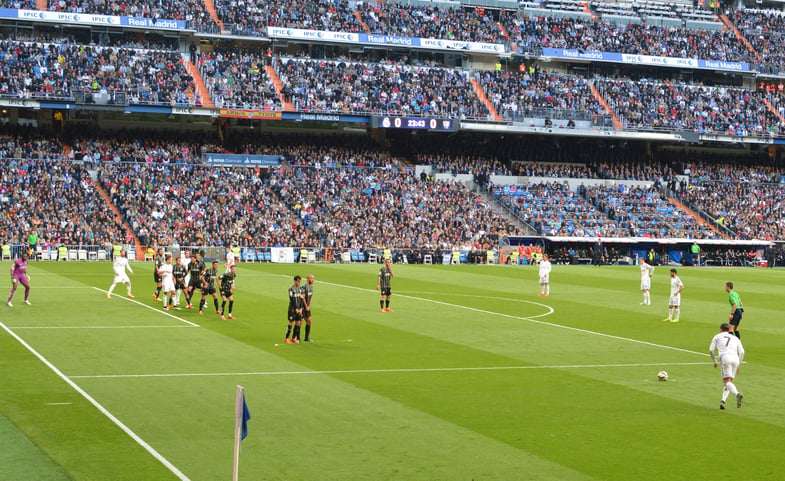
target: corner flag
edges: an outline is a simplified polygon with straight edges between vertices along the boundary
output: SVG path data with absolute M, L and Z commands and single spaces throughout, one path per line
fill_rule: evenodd
M 239 460 L 240 444 L 247 436 L 247 423 L 251 418 L 244 394 L 244 387 L 237 385 L 235 413 L 235 429 L 234 444 L 233 481 L 238 481 L 239 467 Z
M 247 422 L 251 419 L 251 415 L 248 408 L 245 398 L 244 394 L 244 390 L 242 390 L 242 409 L 241 432 L 241 441 L 245 439 L 248 433 Z

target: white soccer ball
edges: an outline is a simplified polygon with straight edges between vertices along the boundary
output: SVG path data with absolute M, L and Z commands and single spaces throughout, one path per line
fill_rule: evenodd
M 658 373 L 657 376 L 660 381 L 667 381 L 668 379 L 668 374 L 667 372 L 663 370 Z

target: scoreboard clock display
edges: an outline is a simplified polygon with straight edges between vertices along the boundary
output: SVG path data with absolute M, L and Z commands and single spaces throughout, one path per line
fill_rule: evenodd
M 785 92 L 785 81 L 781 80 L 767 79 L 757 79 L 757 89 L 760 91 L 773 92 L 777 92 L 781 93 Z
M 446 119 L 415 117 L 389 116 L 371 117 L 371 128 L 398 129 L 426 130 L 435 131 L 457 131 L 459 127 L 459 121 L 456 119 Z

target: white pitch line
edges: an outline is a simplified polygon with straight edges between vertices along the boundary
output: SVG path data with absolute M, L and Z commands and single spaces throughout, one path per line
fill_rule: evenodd
M 401 295 L 405 297 L 410 297 L 405 294 L 439 295 L 443 295 L 463 297 L 472 297 L 486 299 L 490 299 L 507 301 L 521 303 L 525 303 L 543 307 L 549 311 L 542 314 L 525 317 L 528 319 L 532 319 L 544 317 L 552 314 L 556 311 L 552 307 L 542 303 L 521 299 L 513 299 L 506 297 L 492 296 L 488 296 L 476 294 L 458 294 L 452 293 L 446 294 L 437 292 L 415 291 L 400 291 Z M 414 297 L 416 299 L 420 299 L 415 297 Z
M 200 327 L 199 325 L 174 315 L 166 311 L 157 309 L 134 299 L 129 298 L 122 296 L 116 296 L 116 298 L 131 302 L 144 307 L 165 315 L 194 327 Z M 105 294 L 109 292 L 92 285 L 92 288 Z
M 92 329 L 133 329 L 164 328 L 189 329 L 195 326 L 173 325 L 152 325 L 148 326 L 142 325 L 114 326 L 108 325 L 110 326 L 14 326 L 14 329 Z
M 372 369 L 344 370 L 300 371 L 269 371 L 247 372 L 197 373 L 175 373 L 141 374 L 89 375 L 74 375 L 69 377 L 75 379 L 104 379 L 127 378 L 158 378 L 181 377 L 213 377 L 236 376 L 270 376 L 293 375 L 358 374 L 401 373 L 455 372 L 484 371 L 555 369 L 575 369 L 629 367 L 679 366 L 702 365 L 707 365 L 707 362 L 679 362 L 677 363 L 633 363 L 611 364 L 573 365 L 532 365 L 510 366 L 466 367 L 422 368 Z
M 608 334 L 600 332 L 552 323 L 535 319 L 533 317 L 519 316 L 486 310 L 467 306 L 402 294 L 396 294 L 400 297 L 423 301 L 460 309 L 463 309 L 483 314 L 499 316 L 512 319 L 522 320 L 537 324 L 588 334 L 655 347 L 665 349 L 693 354 L 703 356 L 707 356 L 708 354 L 681 348 L 659 344 L 641 340 Z M 346 288 L 370 292 L 377 292 L 374 290 L 322 281 L 320 283 Z
M 190 481 L 190 479 L 162 455 L 135 433 L 108 410 L 50 362 L 4 324 L 0 321 L 0 325 L 4 330 L 44 364 L 59 377 L 81 395 L 109 419 L 169 470 L 182 481 Z

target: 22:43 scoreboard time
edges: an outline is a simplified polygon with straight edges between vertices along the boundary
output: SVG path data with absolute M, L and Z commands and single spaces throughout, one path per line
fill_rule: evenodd
M 453 119 L 428 118 L 418 117 L 385 116 L 375 116 L 371 118 L 371 128 L 398 129 L 426 130 L 433 131 L 457 131 L 459 128 L 459 119 Z

